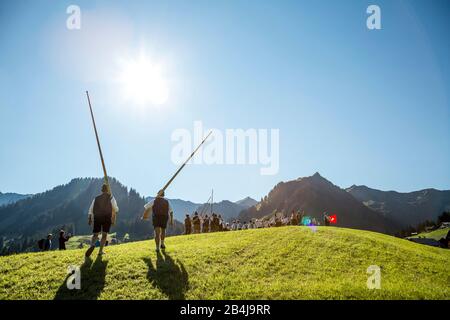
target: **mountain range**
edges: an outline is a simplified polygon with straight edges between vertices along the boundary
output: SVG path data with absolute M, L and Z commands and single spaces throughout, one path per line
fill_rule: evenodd
M 372 210 L 378 212 L 384 216 L 390 218 L 403 227 L 414 226 L 427 220 L 431 221 L 435 221 L 438 215 L 445 211 L 450 211 L 450 190 L 442 191 L 434 189 L 427 189 L 406 193 L 401 193 L 394 191 L 382 191 L 370 188 L 366 186 L 357 186 L 353 185 L 345 190 L 349 193 L 356 199 Z
M 240 200 L 236 202 L 230 202 L 232 201 L 225 200 L 212 204 L 213 211 L 220 214 L 224 220 L 229 221 L 235 218 L 239 215 L 241 211 L 245 210 L 252 206 L 251 203 L 255 204 L 257 201 L 247 197 L 246 199 Z M 210 204 L 205 204 L 201 206 L 195 210 L 200 213 L 204 212 L 206 214 L 210 215 Z
M 291 181 L 278 183 L 264 198 L 262 202 L 240 213 L 239 218 L 244 221 L 253 218 L 260 218 L 276 212 L 283 212 L 287 214 L 294 210 L 304 210 L 307 215 L 321 220 L 323 212 L 337 215 L 339 226 L 377 231 L 392 234 L 410 226 L 414 226 L 427 220 L 436 221 L 437 217 L 444 211 L 450 211 L 450 190 L 441 191 L 434 189 L 428 189 L 407 193 L 401 193 L 393 191 L 382 191 L 362 186 L 352 186 L 346 189 L 341 189 L 317 173 L 312 176 L 301 178 Z
M 237 217 L 242 221 L 247 221 L 252 218 L 262 218 L 277 212 L 288 214 L 293 210 L 303 210 L 305 214 L 321 221 L 323 212 L 337 215 L 338 226 L 376 231 L 391 234 L 395 233 L 410 225 L 414 226 L 426 220 L 436 220 L 437 216 L 446 210 L 450 210 L 450 190 L 443 191 L 428 189 L 407 193 L 400 193 L 393 191 L 382 191 L 362 186 L 352 186 L 346 189 L 340 188 L 317 173 L 312 176 L 279 183 L 259 202 L 248 197 L 235 202 L 225 200 L 213 204 L 213 211 L 219 213 L 227 220 Z M 9 196 L 10 201 L 17 201 L 0 207 L 0 240 L 23 239 L 33 240 L 50 232 L 56 232 L 62 227 L 75 234 L 89 234 L 92 228 L 87 225 L 87 212 L 93 198 L 99 193 L 103 180 L 94 178 L 77 178 L 64 185 L 58 186 L 48 191 L 30 196 L 24 195 Z M 125 187 L 116 179 L 110 178 L 111 188 L 120 208 L 117 223 L 114 230 L 120 237 L 127 233 L 134 240 L 149 238 L 153 235 L 153 229 L 150 222 L 140 220 L 144 204 L 152 197 L 145 199 L 134 189 Z M 179 199 L 169 199 L 175 212 L 175 219 L 183 222 L 185 213 L 209 211 L 211 204 L 202 204 Z M 168 230 L 168 234 L 181 234 L 184 226 L 177 221 L 174 228 Z
M 348 192 L 333 184 L 317 173 L 310 177 L 306 177 L 286 182 L 281 182 L 274 187 L 263 200 L 262 202 L 240 213 L 239 219 L 243 221 L 247 221 L 252 218 L 261 218 L 276 212 L 281 212 L 285 214 L 289 214 L 294 210 L 304 211 L 306 215 L 321 221 L 323 213 L 336 214 L 338 218 L 338 225 L 344 227 L 368 230 L 392 234 L 399 228 L 398 223 L 369 208 L 356 199 Z
M 20 200 L 30 197 L 32 195 L 26 195 L 15 193 L 4 193 L 0 192 L 0 207 L 3 206 L 7 205 L 12 204 Z
M 243 199 L 235 202 L 235 203 L 248 208 L 253 206 L 257 204 L 259 202 L 254 199 L 250 197 L 247 197 Z

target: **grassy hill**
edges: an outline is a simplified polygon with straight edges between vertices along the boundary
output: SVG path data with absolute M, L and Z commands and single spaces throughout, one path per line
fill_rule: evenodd
M 444 228 L 440 229 L 434 230 L 430 232 L 423 232 L 417 235 L 409 237 L 410 238 L 427 238 L 436 240 L 440 240 L 441 238 L 445 238 L 450 228 Z
M 435 248 L 373 232 L 330 227 L 319 227 L 314 231 L 307 227 L 283 227 L 275 228 L 172 237 L 167 240 L 168 248 L 165 253 L 156 254 L 153 241 L 143 241 L 108 247 L 106 256 L 97 260 L 94 252 L 92 263 L 81 267 L 81 290 L 69 291 L 66 287 L 67 265 L 82 265 L 84 250 L 23 254 L 0 258 L 0 299 L 218 299 L 450 299 L 449 280 L 450 250 Z M 380 290 L 367 290 L 367 268 L 371 265 L 381 266 L 382 277 Z

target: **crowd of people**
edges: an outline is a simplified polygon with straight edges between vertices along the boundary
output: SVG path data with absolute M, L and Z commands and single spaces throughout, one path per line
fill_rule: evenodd
M 202 233 L 221 231 L 229 231 L 251 229 L 275 227 L 294 225 L 301 225 L 316 226 L 322 224 L 315 218 L 308 218 L 303 210 L 302 212 L 293 210 L 289 216 L 279 212 L 275 214 L 270 218 L 252 219 L 248 221 L 240 221 L 239 219 L 235 219 L 230 222 L 226 222 L 219 214 L 214 213 L 209 216 L 207 215 L 200 215 L 196 210 L 192 215 L 186 214 L 184 223 L 185 227 L 185 234 Z M 330 222 L 330 217 L 325 211 L 323 214 L 323 225 L 329 226 Z
M 206 215 L 200 215 L 197 211 L 191 216 L 187 213 L 184 221 L 185 229 L 185 234 L 200 233 L 216 232 L 221 231 L 227 231 L 227 224 L 222 218 L 220 214 L 212 213 L 211 216 Z

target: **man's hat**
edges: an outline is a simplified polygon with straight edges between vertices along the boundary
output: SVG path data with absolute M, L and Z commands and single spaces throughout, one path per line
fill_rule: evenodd
M 160 189 L 162 190 L 159 190 L 157 196 L 160 197 L 164 197 L 165 193 L 164 194 L 164 190 Z

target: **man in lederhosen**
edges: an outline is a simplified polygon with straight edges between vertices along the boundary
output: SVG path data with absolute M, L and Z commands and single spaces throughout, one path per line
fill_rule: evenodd
M 148 219 L 151 212 L 152 216 L 152 221 L 155 232 L 155 236 L 156 250 L 158 252 L 162 249 L 166 248 L 164 241 L 167 224 L 170 218 L 170 225 L 173 226 L 173 210 L 168 200 L 164 198 L 164 191 L 160 190 L 156 198 L 152 201 L 148 203 L 144 206 L 144 211 L 142 219 Z
M 192 233 L 192 221 L 189 215 L 190 214 L 186 214 L 185 223 L 185 233 L 183 234 L 187 235 Z
M 201 221 L 199 217 L 198 213 L 196 210 L 192 219 L 193 229 L 193 233 L 200 233 L 201 229 Z
M 115 224 L 116 215 L 119 210 L 117 203 L 115 199 L 109 192 L 108 184 L 103 184 L 101 189 L 102 193 L 93 200 L 89 209 L 88 216 L 88 224 L 91 225 L 93 224 L 93 234 L 90 248 L 86 251 L 85 256 L 88 258 L 92 253 L 95 248 L 96 243 L 100 232 L 102 233 L 102 237 L 100 243 L 99 255 L 104 255 L 103 249 L 107 240 L 107 235 L 110 230 L 111 226 Z

